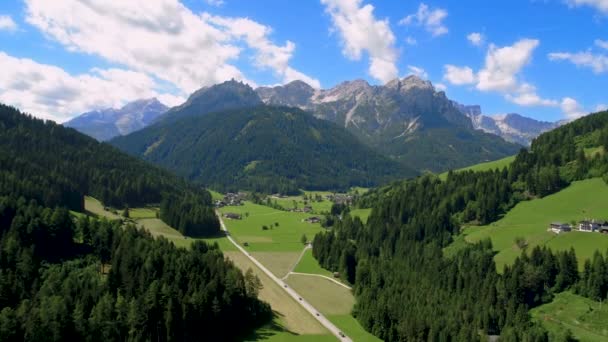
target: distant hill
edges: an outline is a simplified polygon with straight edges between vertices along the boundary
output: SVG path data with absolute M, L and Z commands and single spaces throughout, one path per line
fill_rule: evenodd
M 357 140 L 354 136 L 343 128 L 329 122 L 317 119 L 308 113 L 296 108 L 259 106 L 257 107 L 188 117 L 189 107 L 183 107 L 184 113 L 175 110 L 171 115 L 185 117 L 171 122 L 163 121 L 132 134 L 112 140 L 113 145 L 131 154 L 136 155 L 188 178 L 219 189 L 246 189 L 258 191 L 290 193 L 302 188 L 311 189 L 343 189 L 353 186 L 371 186 L 395 179 L 409 177 L 417 174 L 414 170 L 377 153 Z
M 64 126 L 73 128 L 100 141 L 106 141 L 116 136 L 128 134 L 134 131 L 144 128 L 155 120 L 162 114 L 167 111 L 168 107 L 159 102 L 156 98 L 139 100 L 127 104 L 119 109 L 110 108 L 88 112 L 80 115 L 65 123 Z
M 446 97 L 444 92 L 437 92 L 431 83 L 413 75 L 403 79 L 395 79 L 382 86 L 371 86 L 366 81 L 358 80 L 342 83 L 333 88 L 325 90 L 314 89 L 302 81 L 295 81 L 284 86 L 259 88 L 255 90 L 265 104 L 284 105 L 298 107 L 311 112 L 318 118 L 331 121 L 349 130 L 362 141 L 386 155 L 402 162 L 418 170 L 444 171 L 448 169 L 458 168 L 485 161 L 499 159 L 516 153 L 519 147 L 502 139 L 494 134 L 488 134 L 475 129 L 469 118 L 464 114 Z

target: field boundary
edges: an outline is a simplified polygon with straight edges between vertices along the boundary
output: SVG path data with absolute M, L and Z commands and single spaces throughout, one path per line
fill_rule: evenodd
M 352 287 L 349 286 L 329 277 L 322 275 L 318 274 L 306 273 L 295 272 L 291 272 L 283 279 L 286 279 L 290 274 L 308 276 L 314 276 L 324 278 L 337 284 L 341 286 L 350 290 L 352 290 Z

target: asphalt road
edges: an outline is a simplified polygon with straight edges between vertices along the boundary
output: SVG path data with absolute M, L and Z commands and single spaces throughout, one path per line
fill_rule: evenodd
M 239 245 L 230 235 L 224 223 L 220 213 L 216 212 L 220 222 L 222 230 L 226 231 L 227 238 L 260 269 L 284 290 L 297 302 L 322 324 L 326 328 L 341 341 L 347 342 L 353 342 L 347 335 L 342 336 L 341 330 L 325 317 L 301 296 L 284 282 L 269 271 L 265 266 L 252 256 L 251 256 L 249 252 Z

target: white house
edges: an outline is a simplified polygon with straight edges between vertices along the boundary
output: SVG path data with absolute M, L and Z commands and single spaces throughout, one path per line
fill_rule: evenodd
M 572 231 L 571 230 L 571 226 L 568 224 L 564 224 L 559 222 L 555 222 L 550 224 L 550 230 L 557 234 L 568 232 Z
M 584 232 L 594 232 L 599 230 L 601 226 L 597 221 L 593 220 L 589 221 L 590 220 L 584 220 L 580 222 L 579 221 L 578 229 L 579 231 Z

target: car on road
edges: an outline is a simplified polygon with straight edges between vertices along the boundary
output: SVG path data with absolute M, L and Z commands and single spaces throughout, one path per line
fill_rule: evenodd
M 288 287 L 285 283 L 284 287 L 287 288 Z
M 320 316 L 320 315 L 317 311 L 316 316 Z
M 297 298 L 301 301 L 302 301 L 302 298 L 301 297 Z
M 342 338 L 346 337 L 344 333 L 340 331 L 339 334 Z

